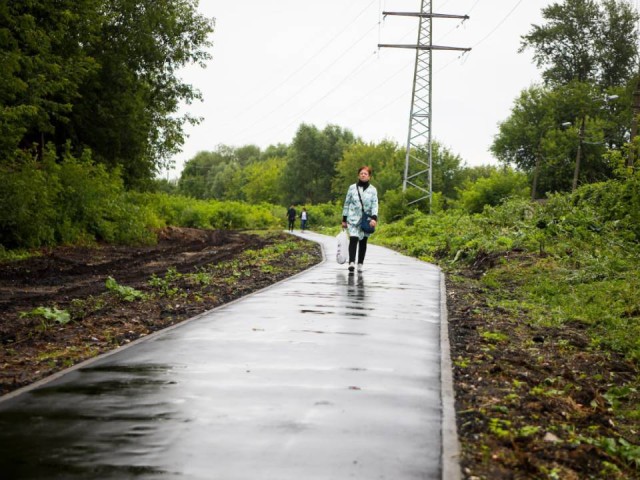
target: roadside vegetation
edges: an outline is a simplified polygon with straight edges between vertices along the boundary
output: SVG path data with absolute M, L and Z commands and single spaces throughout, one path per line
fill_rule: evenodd
M 477 214 L 449 211 L 431 215 L 416 213 L 380 229 L 375 242 L 441 266 L 446 273 L 459 428 L 463 450 L 463 465 L 468 478 L 640 478 L 640 232 L 638 218 L 640 195 L 640 176 L 637 172 L 619 179 L 580 188 L 573 194 L 552 195 L 544 204 L 515 198 Z
M 265 231 L 251 233 L 225 230 L 214 231 L 199 229 L 170 227 L 160 231 L 161 241 L 155 246 L 123 247 L 104 245 L 97 247 L 69 247 L 52 250 L 42 255 L 4 263 L 0 276 L 0 341 L 3 347 L 0 351 L 0 394 L 5 394 L 84 360 L 117 348 L 141 337 L 170 326 L 265 287 L 308 268 L 322 259 L 318 245 L 279 232 Z
M 285 227 L 287 206 L 307 207 L 310 229 L 333 235 L 339 230 L 343 197 L 361 165 L 370 165 L 380 201 L 380 227 L 371 241 L 440 266 L 446 274 L 462 463 L 466 479 L 538 478 L 559 479 L 640 478 L 640 178 L 638 13 L 627 0 L 561 0 L 542 9 L 543 22 L 522 33 L 520 50 L 530 50 L 541 73 L 540 81 L 523 89 L 489 146 L 499 165 L 477 165 L 436 140 L 410 153 L 431 166 L 432 198 L 423 202 L 421 189 L 403 187 L 406 148 L 392 141 L 366 142 L 344 127 L 301 124 L 290 143 L 265 147 L 216 145 L 187 161 L 178 179 L 159 179 L 185 141 L 184 124 L 199 122 L 188 115 L 176 117 L 180 104 L 199 100 L 199 92 L 175 76 L 183 65 L 207 62 L 215 23 L 197 14 L 197 1 L 36 1 L 11 3 L 1 13 L 4 68 L 0 73 L 0 178 L 0 277 L 9 283 L 12 272 L 21 274 L 26 287 L 38 280 L 31 266 L 65 272 L 56 255 L 90 279 L 91 293 L 38 304 L 17 305 L 16 286 L 6 287 L 0 326 L 5 369 L 11 367 L 10 389 L 247 293 L 316 263 L 320 254 L 301 241 L 290 243 L 271 235 Z M 112 256 L 114 271 L 141 270 L 128 281 L 104 268 L 102 255 Z M 179 236 L 180 253 L 162 240 L 168 231 Z M 157 271 L 158 256 L 134 263 L 159 252 L 167 259 Z M 89 272 L 83 270 L 89 254 L 97 256 Z M 429 187 L 426 175 L 413 180 L 421 187 Z M 250 231 L 268 232 L 262 242 Z M 206 263 L 178 264 L 195 257 Z M 70 275 L 54 284 L 73 281 Z

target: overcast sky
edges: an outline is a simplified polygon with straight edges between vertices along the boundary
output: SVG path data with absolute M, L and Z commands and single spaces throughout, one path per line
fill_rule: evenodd
M 201 0 L 199 9 L 203 15 L 216 18 L 211 59 L 206 69 L 193 66 L 184 70 L 180 76 L 204 93 L 204 101 L 187 107 L 189 112 L 204 119 L 197 127 L 187 126 L 188 137 L 182 153 L 175 157 L 176 167 L 169 175 L 176 178 L 186 162 L 200 151 L 213 150 L 220 144 L 235 146 L 254 144 L 263 149 L 271 144 L 290 144 L 300 123 L 312 124 L 321 129 L 330 123 L 346 128 L 369 143 L 389 139 L 405 147 L 408 130 L 415 57 L 415 50 L 377 47 L 379 43 L 416 44 L 418 30 L 418 18 L 381 15 L 383 11 L 420 12 L 421 0 Z M 473 48 L 469 53 L 433 51 L 433 138 L 443 144 L 470 166 L 495 162 L 488 150 L 500 122 L 506 119 L 518 94 L 541 78 L 540 71 L 533 65 L 531 50 L 519 54 L 520 37 L 530 31 L 532 24 L 541 24 L 541 9 L 553 2 L 545 0 L 435 0 L 432 12 L 468 16 L 470 20 L 433 19 L 433 44 L 438 45 Z

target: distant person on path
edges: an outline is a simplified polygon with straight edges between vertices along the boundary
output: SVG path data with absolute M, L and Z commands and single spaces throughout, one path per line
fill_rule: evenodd
M 294 207 L 294 205 L 291 205 L 288 210 L 287 212 L 288 224 L 288 228 L 290 232 L 293 232 L 295 221 L 297 217 L 297 213 Z
M 358 171 L 358 182 L 349 186 L 344 203 L 342 215 L 342 228 L 347 228 L 350 239 L 349 246 L 349 259 L 348 268 L 349 272 L 353 272 L 355 268 L 356 254 L 357 251 L 357 264 L 358 272 L 362 272 L 367 246 L 367 241 L 370 234 L 363 231 L 360 225 L 362 217 L 365 211 L 371 219 L 369 223 L 373 228 L 377 225 L 378 205 L 378 197 L 376 188 L 370 184 L 370 180 L 372 172 L 370 166 L 361 166 Z
M 306 228 L 307 224 L 308 217 L 306 209 L 307 208 L 303 208 L 301 214 L 300 219 L 301 217 L 301 230 L 304 232 Z

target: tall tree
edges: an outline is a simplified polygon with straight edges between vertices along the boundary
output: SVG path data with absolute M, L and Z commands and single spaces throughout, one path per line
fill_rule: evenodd
M 235 148 L 224 145 L 218 145 L 214 151 L 201 151 L 186 163 L 178 183 L 180 193 L 192 197 L 201 199 L 212 198 L 221 200 L 226 198 L 229 181 L 228 175 L 232 175 L 239 167 Z
M 433 192 L 439 192 L 447 199 L 453 199 L 457 197 L 458 193 L 457 188 L 461 185 L 464 180 L 464 163 L 462 159 L 459 155 L 455 154 L 449 149 L 438 142 L 432 142 L 432 188 Z
M 242 188 L 243 198 L 247 201 L 253 203 L 267 202 L 274 204 L 279 204 L 282 200 L 282 194 L 280 188 L 282 184 L 281 177 L 286 160 L 282 158 L 273 157 L 260 162 L 253 163 L 245 168 L 246 181 Z
M 331 181 L 335 174 L 336 165 L 342 156 L 344 150 L 347 146 L 355 141 L 354 135 L 349 131 L 334 125 L 329 125 L 321 131 L 315 126 L 303 124 L 299 128 L 292 143 L 288 160 L 283 173 L 283 188 L 287 193 L 285 197 L 286 203 L 294 202 L 299 203 L 322 203 L 332 200 Z
M 532 179 L 532 185 L 531 192 L 532 198 L 538 198 L 541 169 L 546 160 L 545 140 L 552 130 L 562 128 L 555 116 L 553 92 L 547 87 L 533 86 L 523 91 L 515 102 L 510 117 L 499 125 L 499 132 L 495 137 L 490 149 L 497 158 L 506 164 L 511 163 L 530 175 Z
M 33 144 L 39 144 L 41 157 L 44 142 L 54 140 L 56 125 L 68 123 L 74 104 L 82 100 L 79 90 L 83 82 L 99 68 L 86 47 L 94 42 L 99 28 L 98 0 L 62 0 L 55 2 L 44 0 L 32 0 L 28 2 L 8 1 L 0 2 L 0 115 L 0 162 L 11 162 L 18 147 L 28 148 Z
M 31 0 L 0 2 L 0 114 L 0 161 L 10 161 L 17 148 L 27 149 L 34 143 L 53 142 L 61 154 L 69 141 L 76 150 L 90 149 L 100 162 L 121 168 L 128 185 L 135 185 L 151 179 L 182 145 L 184 123 L 197 121 L 188 115 L 175 116 L 182 101 L 188 103 L 201 97 L 198 91 L 178 78 L 178 69 L 189 63 L 204 63 L 210 56 L 206 49 L 210 44 L 208 37 L 213 30 L 213 22 L 197 13 L 197 0 Z
M 343 156 L 336 166 L 336 173 L 332 182 L 332 190 L 335 199 L 343 199 L 349 186 L 357 181 L 359 168 L 365 165 L 370 166 L 373 172 L 371 181 L 376 187 L 381 200 L 387 190 L 398 188 L 402 181 L 404 157 L 403 152 L 395 142 L 383 141 L 378 144 L 357 142 L 345 149 Z
M 534 52 L 534 59 L 538 66 L 544 68 L 543 75 L 545 82 L 552 85 L 563 85 L 573 81 L 592 82 L 604 89 L 625 84 L 637 68 L 638 38 L 637 26 L 638 14 L 629 3 L 623 0 L 565 0 L 564 2 L 552 4 L 542 9 L 542 16 L 547 22 L 543 25 L 534 25 L 530 32 L 523 36 L 520 51 L 531 47 Z
M 206 49 L 211 45 L 208 35 L 213 31 L 213 21 L 197 13 L 198 0 L 102 0 L 99 13 L 101 20 L 98 39 L 86 47 L 101 68 L 80 89 L 84 101 L 74 108 L 72 122 L 65 134 L 70 136 L 75 144 L 90 147 L 98 159 L 106 163 L 122 165 L 126 181 L 132 186 L 152 177 L 161 168 L 169 164 L 171 156 L 178 151 L 184 141 L 183 127 L 185 123 L 194 123 L 198 120 L 189 115 L 175 116 L 182 102 L 190 103 L 200 98 L 200 93 L 178 77 L 177 71 L 186 64 L 195 63 L 203 64 L 211 56 Z
M 606 103 L 590 83 L 572 82 L 566 85 L 554 87 L 533 86 L 523 91 L 515 102 L 509 117 L 499 125 L 499 130 L 491 146 L 492 153 L 503 163 L 512 164 L 530 176 L 532 198 L 541 198 L 546 192 L 567 190 L 571 188 L 579 147 L 581 165 L 579 171 L 581 181 L 594 181 L 606 178 L 612 173 L 612 167 L 601 158 L 605 148 L 620 145 L 624 134 L 620 129 L 626 122 L 624 113 L 626 108 L 619 108 L 619 103 Z M 611 91 L 624 95 L 624 89 L 620 88 Z

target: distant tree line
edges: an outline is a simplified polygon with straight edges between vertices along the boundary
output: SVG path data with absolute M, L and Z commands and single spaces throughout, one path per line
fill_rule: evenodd
M 199 199 L 232 200 L 259 203 L 310 205 L 342 201 L 349 185 L 357 181 L 358 168 L 368 164 L 373 170 L 373 181 L 381 198 L 403 203 L 412 193 L 402 194 L 405 157 L 405 147 L 390 141 L 367 143 L 358 138 L 351 131 L 330 124 L 321 130 L 313 125 L 301 124 L 290 145 L 281 144 L 270 146 L 263 151 L 255 145 L 236 147 L 221 145 L 214 150 L 200 152 L 187 162 L 172 192 Z M 496 173 L 499 168 L 490 166 L 467 167 L 459 157 L 435 140 L 432 151 L 433 171 L 433 186 L 442 207 L 455 202 L 467 184 Z M 420 207 L 428 210 L 428 205 L 423 202 Z M 415 154 L 426 156 L 424 151 Z

